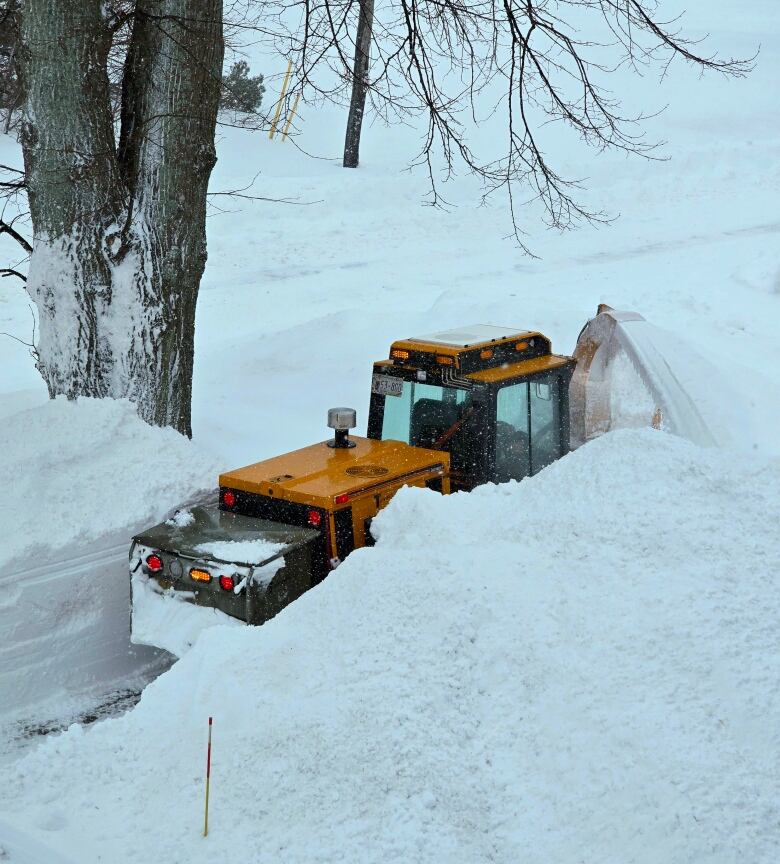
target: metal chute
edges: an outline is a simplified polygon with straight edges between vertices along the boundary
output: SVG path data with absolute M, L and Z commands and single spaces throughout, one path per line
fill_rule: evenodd
M 651 425 L 688 439 L 701 446 L 727 445 L 732 443 L 728 419 L 724 414 L 724 393 L 713 392 L 713 382 L 722 379 L 715 368 L 673 334 L 649 323 L 639 313 L 617 310 L 601 304 L 596 316 L 587 323 L 579 335 L 574 353 L 577 364 L 570 386 L 571 445 L 575 448 L 597 436 L 625 425 L 641 425 Z M 620 370 L 629 367 L 634 380 L 627 389 L 644 405 L 627 423 L 616 404 L 617 378 Z

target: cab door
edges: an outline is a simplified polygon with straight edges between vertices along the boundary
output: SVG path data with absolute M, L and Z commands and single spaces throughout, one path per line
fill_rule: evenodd
M 559 380 L 556 376 L 545 380 L 529 381 L 529 400 L 531 455 L 531 475 L 536 473 L 562 456 L 559 387 Z
M 510 480 L 519 480 L 536 473 L 560 457 L 569 448 L 565 433 L 568 427 L 563 422 L 561 378 L 557 375 L 550 375 L 529 380 L 510 380 L 498 388 L 495 401 L 495 432 L 493 465 L 494 471 L 493 482 L 506 482 Z

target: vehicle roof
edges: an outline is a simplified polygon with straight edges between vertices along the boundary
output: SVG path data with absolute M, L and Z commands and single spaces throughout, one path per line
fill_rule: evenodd
M 529 331 L 484 324 L 475 324 L 449 330 L 441 331 L 428 335 L 413 337 L 403 341 L 414 343 L 457 348 L 474 348 L 500 341 L 523 338 L 532 335 Z
M 470 373 L 465 376 L 467 379 L 482 383 L 495 383 L 523 376 L 528 376 L 560 368 L 573 363 L 571 357 L 550 354 L 539 357 L 533 358 L 513 364 L 490 368 Z

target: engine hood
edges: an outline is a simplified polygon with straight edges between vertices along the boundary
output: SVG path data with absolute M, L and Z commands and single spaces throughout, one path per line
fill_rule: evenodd
M 351 435 L 354 448 L 334 448 L 326 441 L 225 473 L 219 476 L 219 486 L 310 505 L 329 508 L 344 502 L 336 501 L 337 497 L 348 495 L 350 499 L 364 493 L 372 493 L 383 487 L 403 485 L 405 481 L 426 474 L 441 476 L 449 472 L 449 453 L 415 447 L 396 441 L 380 441 Z

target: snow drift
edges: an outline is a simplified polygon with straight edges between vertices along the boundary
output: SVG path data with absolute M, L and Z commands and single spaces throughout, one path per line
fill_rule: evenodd
M 780 464 L 697 447 L 662 433 L 632 430 L 612 433 L 585 446 L 531 479 L 444 498 L 424 490 L 402 490 L 377 521 L 379 545 L 354 553 L 335 573 L 262 628 L 211 628 L 176 665 L 147 688 L 137 708 L 123 717 L 49 739 L 13 767 L 0 795 L 6 817 L 81 861 L 115 861 L 474 862 L 767 862 L 777 861 L 778 711 L 780 526 L 774 516 L 780 499 Z M 201 838 L 204 747 L 209 714 L 215 716 L 210 836 Z
M 106 534 L 158 519 L 194 490 L 215 488 L 218 469 L 216 461 L 175 431 L 149 427 L 138 418 L 131 403 L 125 401 L 82 399 L 72 403 L 62 397 L 30 410 L 18 412 L 5 419 L 0 430 L 0 481 L 15 494 L 0 499 L 0 564 L 47 549 L 80 548 Z
M 170 660 L 160 652 L 130 646 L 127 559 L 132 532 L 160 519 L 194 490 L 214 487 L 218 469 L 213 460 L 173 430 L 153 429 L 140 421 L 129 402 L 83 399 L 73 403 L 61 398 L 5 418 L 0 431 L 0 484 L 7 492 L 0 500 L 0 721 L 20 721 L 35 714 L 38 722 L 66 718 L 85 708 L 85 702 L 106 697 L 113 688 L 141 687 L 152 673 L 166 667 Z

